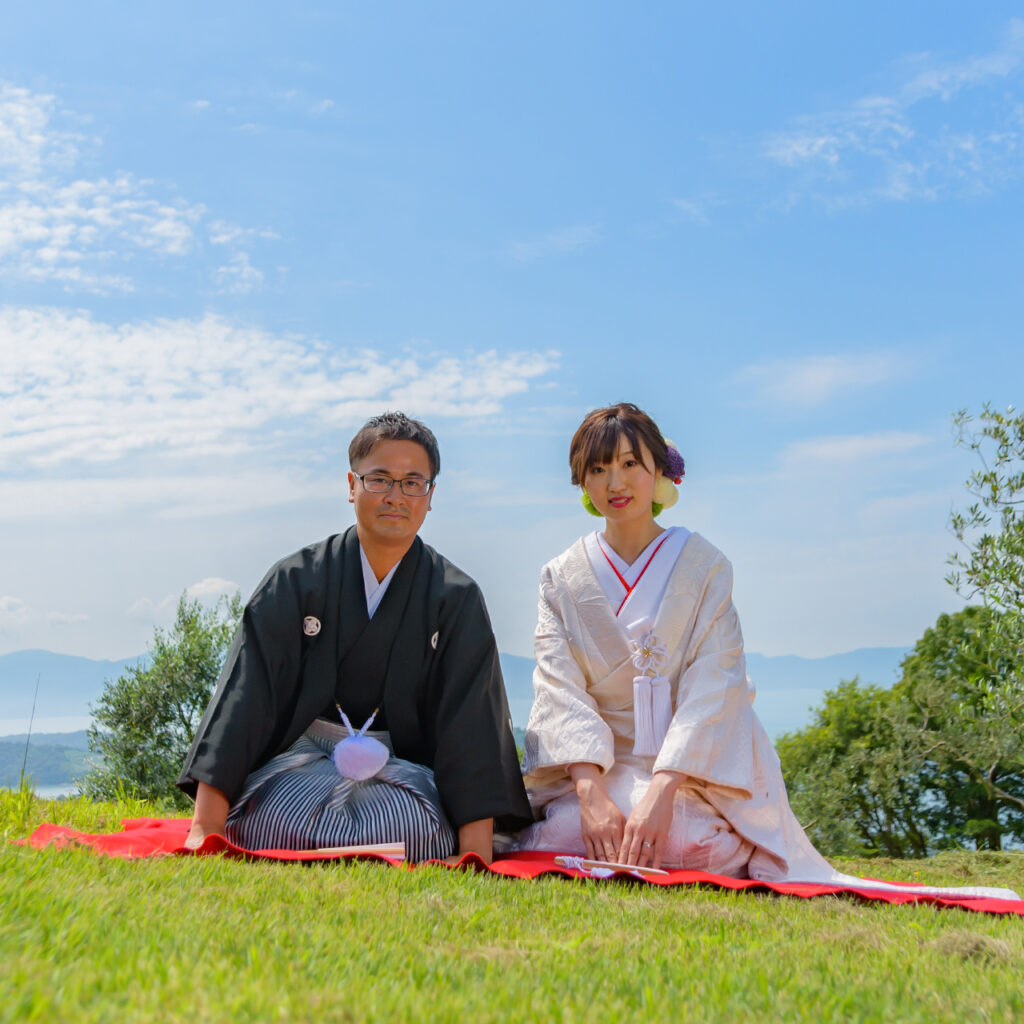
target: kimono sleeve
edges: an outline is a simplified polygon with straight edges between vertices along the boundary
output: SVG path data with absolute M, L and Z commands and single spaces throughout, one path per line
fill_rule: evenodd
M 557 577 L 547 565 L 541 575 L 538 620 L 535 637 L 536 667 L 533 680 L 535 694 L 526 732 L 524 769 L 527 784 L 532 790 L 567 777 L 568 765 L 583 762 L 595 764 L 605 773 L 614 765 L 614 737 L 611 729 L 601 716 L 594 698 L 588 693 L 586 677 L 572 650 L 572 641 L 558 599 Z
M 533 821 L 522 780 L 495 639 L 482 596 L 476 584 L 468 581 L 450 596 L 450 607 L 438 633 L 443 636 L 437 670 L 440 686 L 435 722 L 434 776 L 446 812 L 455 828 L 474 821 L 493 817 L 500 830 L 516 831 Z
M 287 711 L 299 681 L 301 657 L 301 631 L 294 626 L 299 617 L 295 589 L 287 571 L 279 565 L 270 571 L 247 604 L 213 695 L 201 721 L 176 785 L 194 798 L 198 782 L 204 782 L 222 791 L 233 804 L 251 770 L 269 758 L 273 746 L 289 723 Z
M 653 769 L 683 773 L 699 784 L 715 786 L 735 797 L 749 799 L 755 787 L 754 715 L 751 706 L 752 694 L 747 682 L 741 627 L 732 599 L 732 568 L 724 556 L 719 555 L 710 566 L 705 577 L 689 648 L 685 656 L 677 690 L 675 712 Z

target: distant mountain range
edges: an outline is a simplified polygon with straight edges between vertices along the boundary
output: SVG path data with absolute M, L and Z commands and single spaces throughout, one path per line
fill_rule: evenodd
M 37 678 L 39 686 L 28 766 L 38 782 L 71 779 L 67 772 L 83 763 L 82 751 L 87 748 L 83 727 L 90 715 L 90 706 L 102 693 L 105 680 L 117 678 L 126 667 L 138 662 L 143 656 L 116 661 L 97 660 L 39 650 L 26 650 L 0 656 L 0 785 L 10 785 L 10 775 L 20 769 Z M 816 659 L 788 656 L 769 657 L 748 652 L 747 667 L 757 692 L 755 707 L 770 736 L 801 728 L 809 721 L 811 709 L 819 704 L 826 690 L 834 688 L 841 680 L 856 678 L 888 688 L 898 678 L 899 666 L 911 648 L 866 648 Z M 533 659 L 504 653 L 500 655 L 513 721 L 518 728 L 525 727 L 533 697 Z M 51 778 L 64 772 L 63 779 Z
M 144 655 L 117 661 L 98 660 L 40 650 L 23 650 L 0 656 L 0 720 L 27 718 L 31 715 L 37 679 L 39 684 L 35 715 L 40 718 L 88 716 L 90 704 L 102 693 L 105 679 L 116 679 L 126 667 L 139 661 Z
M 96 755 L 88 755 L 86 733 L 82 730 L 74 733 L 33 735 L 26 754 L 26 736 L 0 736 L 0 786 L 17 789 L 23 769 L 36 787 L 67 786 L 87 772 Z
M 841 681 L 855 678 L 887 688 L 897 681 L 901 662 L 911 651 L 911 647 L 884 647 L 862 649 L 815 659 L 789 655 L 770 657 L 751 652 L 746 655 L 748 673 L 756 689 L 755 708 L 771 737 L 800 728 L 810 721 L 810 709 L 820 704 L 826 690 L 833 689 Z M 525 726 L 533 696 L 532 675 L 535 662 L 530 658 L 501 654 L 501 660 L 513 721 L 518 726 Z

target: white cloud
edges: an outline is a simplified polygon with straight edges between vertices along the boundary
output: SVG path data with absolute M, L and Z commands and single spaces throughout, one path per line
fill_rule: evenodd
M 670 199 L 670 201 L 675 210 L 690 220 L 703 225 L 709 224 L 710 219 L 708 213 L 709 201 L 677 198 Z
M 0 274 L 29 282 L 61 284 L 65 290 L 101 293 L 132 291 L 135 286 L 133 269 L 140 256 L 157 260 L 178 259 L 192 253 L 198 244 L 197 229 L 208 213 L 202 204 L 157 195 L 154 183 L 125 172 L 89 179 L 75 173 L 83 147 L 95 143 L 63 125 L 75 116 L 58 108 L 56 97 L 0 83 L 0 253 Z M 255 289 L 260 271 L 236 257 L 225 269 L 224 287 L 234 291 Z M 232 239 L 218 238 L 222 243 L 236 242 L 245 237 L 274 237 L 266 230 L 252 233 L 215 221 L 210 227 L 211 236 L 233 233 Z
M 324 114 L 330 110 L 335 106 L 334 100 L 325 98 L 315 102 L 310 106 L 309 110 L 310 116 L 319 116 Z
M 858 508 L 858 518 L 868 526 L 883 525 L 890 528 L 894 524 L 910 523 L 916 525 L 923 521 L 939 523 L 944 522 L 959 495 L 950 490 L 933 490 L 880 497 L 866 502 Z
M 736 386 L 741 393 L 750 393 L 763 401 L 806 407 L 820 405 L 844 393 L 881 385 L 905 376 L 912 368 L 911 360 L 895 353 L 869 352 L 844 355 L 826 355 L 777 360 L 745 366 L 737 373 Z
M 903 87 L 902 95 L 909 103 L 935 96 L 947 101 L 966 88 L 972 88 L 993 79 L 1005 79 L 1019 70 L 1024 60 L 1024 19 L 1012 18 L 1007 24 L 1002 45 L 990 54 L 969 57 L 963 60 L 943 63 L 932 63 L 925 57 L 916 58 L 915 63 L 928 64 L 911 77 Z
M 143 597 L 136 600 L 124 611 L 128 617 L 150 622 L 167 619 L 170 613 L 176 606 L 179 597 L 173 595 L 168 595 L 157 601 L 147 597 Z
M 891 431 L 868 435 L 836 435 L 796 442 L 788 446 L 783 453 L 782 462 L 789 467 L 811 463 L 822 465 L 831 464 L 844 464 L 906 453 L 932 443 L 934 439 L 926 435 L 910 432 Z
M 190 598 L 214 598 L 232 594 L 239 590 L 239 586 L 236 582 L 217 577 L 209 577 L 188 586 L 185 591 Z
M 25 622 L 31 615 L 31 610 L 23 599 L 8 595 L 0 595 L 0 627 Z
M 310 463 L 302 468 L 308 476 L 297 470 L 249 470 L 241 468 L 230 473 L 202 471 L 184 473 L 74 476 L 63 472 L 59 478 L 0 480 L 0 522 L 38 522 L 65 521 L 70 508 L 78 521 L 109 521 L 119 516 L 149 520 L 178 519 L 252 513 L 262 509 L 342 498 L 348 491 L 343 475 L 326 479 L 316 475 L 316 458 L 310 453 Z
M 199 111 L 208 109 L 211 105 L 209 100 L 204 99 L 198 99 L 187 105 L 192 109 Z
M 801 116 L 787 129 L 767 136 L 763 149 L 768 159 L 800 174 L 789 201 L 811 196 L 839 206 L 878 201 L 930 200 L 985 192 L 1024 174 L 1024 136 L 1021 131 L 1020 100 L 1012 94 L 1024 64 L 1024 19 L 1010 20 L 1001 44 L 991 53 L 944 62 L 923 54 L 903 63 L 896 86 L 886 93 L 866 95 L 837 110 Z
M 531 262 L 546 256 L 583 250 L 597 244 L 601 238 L 601 231 L 599 225 L 583 224 L 569 226 L 550 231 L 535 239 L 516 241 L 510 244 L 507 251 L 511 258 L 518 262 Z
M 90 616 L 85 613 L 67 613 L 52 611 L 46 613 L 46 620 L 50 623 L 56 625 L 71 625 L 80 624 L 90 620 Z
M 267 228 L 245 228 L 219 219 L 212 221 L 209 225 L 209 239 L 211 244 L 231 246 L 243 241 L 249 241 L 255 239 L 267 239 L 272 240 L 279 239 L 280 235 Z
M 4 169 L 4 177 L 18 179 L 32 179 L 38 176 L 45 167 L 68 167 L 76 161 L 82 137 L 75 132 L 53 129 L 50 124 L 56 105 L 56 96 L 35 93 L 6 83 L 0 83 L 0 168 Z
M 557 352 L 451 354 L 410 349 L 392 358 L 373 350 L 338 352 L 316 339 L 275 335 L 214 316 L 113 325 L 94 320 L 89 314 L 46 308 L 0 308 L 0 359 L 6 371 L 0 382 L 0 469 L 111 462 L 141 453 L 192 459 L 283 447 L 299 439 L 312 446 L 329 431 L 357 423 L 387 406 L 426 416 L 491 417 L 502 411 L 505 398 L 522 392 L 558 365 Z
M 229 294 L 246 294 L 262 289 L 264 277 L 263 273 L 252 265 L 246 253 L 240 252 L 232 256 L 226 264 L 216 269 L 214 276 L 215 282 L 221 292 Z
M 128 617 L 152 623 L 169 622 L 176 611 L 181 595 L 170 593 L 157 600 L 147 596 L 136 599 L 124 612 Z M 202 601 L 219 598 L 223 595 L 231 595 L 239 590 L 239 584 L 220 578 L 208 578 L 185 587 L 185 596 Z
M 0 595 L 0 634 L 7 632 L 19 630 L 42 620 L 53 626 L 73 625 L 88 621 L 90 615 L 83 613 L 67 613 L 56 611 L 49 611 L 40 616 L 25 600 L 8 595 Z

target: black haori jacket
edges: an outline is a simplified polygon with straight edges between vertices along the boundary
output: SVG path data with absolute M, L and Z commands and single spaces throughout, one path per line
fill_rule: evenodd
M 288 748 L 335 698 L 340 665 L 372 621 L 385 665 L 382 706 L 396 756 L 432 768 L 447 817 L 456 828 L 473 820 L 494 818 L 499 829 L 513 832 L 532 822 L 532 816 L 520 773 L 495 640 L 480 590 L 475 582 L 418 538 L 403 558 L 373 619 L 368 620 L 358 538 L 354 527 L 282 560 L 270 570 L 248 603 L 213 696 L 202 719 L 177 785 L 194 798 L 197 781 L 216 787 L 234 803 L 248 774 Z M 344 687 L 358 687 L 360 680 L 341 680 Z

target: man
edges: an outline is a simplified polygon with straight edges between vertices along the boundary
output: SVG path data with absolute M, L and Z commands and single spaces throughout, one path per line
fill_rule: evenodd
M 270 570 L 250 601 L 177 785 L 195 798 L 195 810 L 186 846 L 196 849 L 209 834 L 225 834 L 241 844 L 298 848 L 344 845 L 338 838 L 365 843 L 406 841 L 414 859 L 450 854 L 456 832 L 458 855 L 474 852 L 490 862 L 494 822 L 505 831 L 519 829 L 533 820 L 520 776 L 494 637 L 477 584 L 417 537 L 428 510 L 440 464 L 436 440 L 427 427 L 401 413 L 386 413 L 369 420 L 350 443 L 349 501 L 355 506 L 356 526 L 285 558 Z M 371 723 L 384 730 L 394 755 L 374 779 L 355 783 L 341 776 L 329 757 L 335 741 L 347 734 L 339 725 L 339 711 L 357 728 Z

